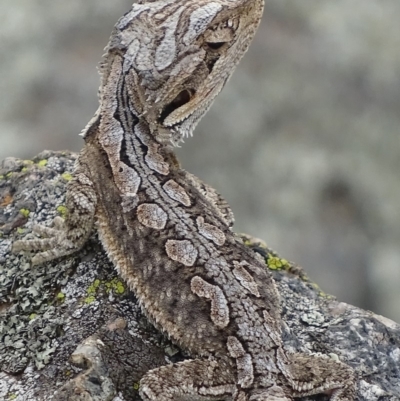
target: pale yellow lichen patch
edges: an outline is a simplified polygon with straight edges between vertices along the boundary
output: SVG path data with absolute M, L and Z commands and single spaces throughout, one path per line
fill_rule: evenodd
M 96 279 L 88 288 L 86 292 L 87 292 L 87 296 L 83 301 L 87 304 L 94 302 L 96 298 L 96 295 L 101 288 L 108 294 L 112 292 L 117 295 L 121 295 L 125 293 L 126 288 L 123 282 L 117 278 L 113 278 L 112 280 L 108 281 L 101 281 L 100 279 Z
M 330 299 L 332 298 L 333 300 L 334 296 L 331 295 L 324 292 L 319 286 L 319 285 L 313 282 L 310 282 L 311 287 L 318 292 L 318 295 L 324 298 Z
M 36 164 L 40 167 L 44 167 L 48 164 L 48 160 L 44 159 L 41 160 Z
M 25 208 L 21 209 L 20 208 L 19 213 L 22 215 L 26 218 L 28 218 L 30 214 L 30 211 L 27 209 L 23 209 Z
M 106 290 L 107 294 L 108 293 L 112 290 L 115 294 L 120 295 L 124 293 L 125 291 L 125 286 L 123 282 L 116 278 L 115 278 L 108 282 L 106 282 L 104 283 Z
M 101 282 L 99 279 L 97 279 L 88 287 L 87 292 L 90 295 L 94 295 L 97 291 L 100 286 Z
M 251 241 L 247 239 L 243 241 L 244 245 L 249 246 L 253 245 L 252 241 Z
M 73 177 L 71 173 L 67 172 L 63 173 L 61 176 L 64 180 L 68 181 L 72 180 Z
M 56 209 L 60 216 L 64 218 L 65 218 L 65 217 L 67 213 L 67 207 L 62 205 L 61 205 L 56 208 Z
M 91 295 L 87 297 L 84 300 L 85 303 L 88 304 L 93 303 L 95 300 L 96 299 L 95 296 Z
M 60 291 L 56 296 L 57 300 L 61 302 L 62 304 L 65 300 L 65 294 Z
M 289 267 L 289 264 L 287 260 L 268 254 L 266 262 L 268 267 L 273 270 L 280 270 Z
M 85 304 L 89 304 L 95 301 L 96 297 L 95 296 L 100 286 L 101 282 L 99 279 L 97 279 L 88 287 L 87 292 L 86 290 L 88 296 L 84 299 Z

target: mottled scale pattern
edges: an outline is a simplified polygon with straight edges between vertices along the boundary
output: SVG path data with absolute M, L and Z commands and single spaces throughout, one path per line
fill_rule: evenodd
M 164 191 L 173 199 L 185 206 L 189 207 L 191 204 L 190 198 L 182 186 L 181 186 L 173 180 L 168 180 L 163 186 Z
M 164 228 L 168 220 L 167 213 L 163 210 L 161 206 L 153 203 L 142 203 L 137 207 L 136 211 L 139 222 L 148 227 L 151 228 L 160 230 Z
M 353 371 L 344 364 L 324 358 L 285 352 L 282 345 L 279 295 L 272 277 L 262 262 L 232 231 L 233 215 L 228 205 L 216 191 L 182 169 L 173 150 L 189 136 L 225 84 L 248 47 L 261 20 L 264 0 L 141 0 L 116 23 L 101 66 L 100 106 L 95 115 L 84 130 L 85 146 L 80 155 L 67 196 L 68 213 L 65 224 L 56 226 L 54 238 L 15 243 L 16 250 L 29 248 L 40 251 L 35 257 L 39 263 L 72 253 L 84 245 L 95 222 L 104 248 L 121 276 L 135 293 L 150 320 L 195 359 L 151 370 L 139 383 L 142 399 L 152 401 L 195 400 L 280 401 L 317 393 L 330 393 L 333 401 L 350 401 L 354 399 Z

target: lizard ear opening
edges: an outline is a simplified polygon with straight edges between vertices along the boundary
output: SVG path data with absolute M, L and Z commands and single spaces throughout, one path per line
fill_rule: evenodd
M 195 90 L 193 89 L 186 89 L 182 91 L 172 100 L 172 101 L 164 107 L 161 113 L 160 118 L 161 123 L 165 122 L 164 121 L 169 115 L 182 106 L 186 104 L 192 99 L 195 94 Z

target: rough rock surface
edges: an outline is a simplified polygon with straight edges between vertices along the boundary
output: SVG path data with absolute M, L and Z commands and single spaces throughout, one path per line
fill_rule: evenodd
M 138 381 L 148 369 L 188 357 L 148 323 L 135 297 L 119 278 L 104 253 L 95 233 L 82 251 L 73 256 L 32 268 L 27 255 L 14 255 L 10 252 L 12 241 L 30 234 L 33 223 L 49 224 L 55 216 L 66 212 L 63 206 L 66 184 L 70 177 L 76 155 L 68 152 L 43 152 L 31 161 L 8 158 L 2 164 L 0 172 L 0 400 L 32 401 L 51 400 L 110 400 L 117 401 L 138 399 Z M 338 301 L 324 293 L 308 279 L 302 269 L 280 257 L 255 238 L 243 236 L 245 243 L 264 256 L 267 268 L 272 270 L 282 298 L 282 314 L 285 324 L 284 337 L 286 349 L 322 353 L 346 362 L 356 370 L 358 377 L 358 400 L 379 401 L 400 400 L 400 326 L 386 318 Z M 321 395 L 309 399 L 319 400 L 326 399 Z

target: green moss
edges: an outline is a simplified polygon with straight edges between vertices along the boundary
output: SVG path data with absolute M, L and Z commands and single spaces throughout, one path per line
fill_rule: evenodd
M 26 230 L 24 228 L 18 227 L 17 229 L 17 233 L 20 234 L 24 234 Z
M 68 210 L 66 206 L 62 205 L 61 205 L 56 208 L 56 209 L 60 216 L 64 218 L 66 217 L 67 213 Z
M 125 293 L 126 288 L 123 282 L 117 278 L 115 278 L 110 281 L 101 281 L 100 279 L 96 279 L 86 290 L 87 296 L 83 301 L 87 304 L 94 302 L 96 298 L 96 295 L 101 287 L 103 287 L 108 295 L 111 291 L 112 292 L 117 295 L 121 295 Z
M 56 297 L 61 303 L 64 302 L 65 298 L 65 294 L 60 291 L 56 296 Z
M 289 267 L 289 264 L 287 260 L 285 259 L 280 258 L 271 254 L 268 254 L 266 261 L 269 268 L 273 270 L 280 270 L 285 269 Z
M 6 174 L 6 178 L 10 178 L 13 174 L 13 172 L 10 172 Z
M 109 281 L 101 281 L 100 279 L 96 279 L 86 290 L 87 296 L 83 301 L 87 304 L 94 302 L 96 298 L 96 295 L 101 287 L 103 287 L 108 295 L 111 291 L 112 292 L 117 295 L 121 295 L 125 293 L 126 289 L 125 285 L 122 281 L 117 278 L 115 278 Z
M 124 284 L 120 281 L 119 280 L 116 284 L 115 288 L 115 292 L 120 295 L 124 293 L 125 292 L 125 288 Z
M 9 400 L 13 400 L 17 398 L 17 395 L 14 393 L 10 393 L 7 395 L 7 399 Z
M 44 167 L 48 164 L 48 160 L 44 159 L 41 160 L 36 164 L 40 167 Z
M 32 320 L 36 318 L 37 316 L 37 314 L 36 313 L 32 313 L 29 315 L 29 319 Z
M 97 279 L 88 287 L 87 292 L 90 295 L 94 295 L 97 291 L 101 283 L 102 282 L 98 279 Z
M 319 286 L 319 285 L 314 282 L 311 282 L 310 280 L 309 284 L 318 294 L 321 297 L 329 299 L 333 299 L 334 297 L 331 295 L 324 292 Z
M 84 300 L 85 304 L 89 304 L 95 301 L 96 297 L 95 296 L 100 286 L 101 282 L 99 279 L 96 279 L 88 288 L 86 292 L 87 292 L 87 296 Z
M 27 167 L 23 167 L 21 170 L 21 172 L 26 172 L 28 170 Z
M 123 282 L 117 278 L 115 278 L 108 282 L 105 282 L 104 284 L 106 288 L 106 292 L 108 293 L 112 291 L 116 294 L 118 295 L 122 295 L 125 291 L 125 286 Z
M 35 163 L 31 160 L 24 160 L 23 163 L 25 165 L 31 165 Z
M 252 241 L 246 239 L 243 243 L 245 244 L 243 245 L 249 246 L 253 245 Z
M 91 295 L 87 297 L 84 300 L 84 302 L 87 304 L 93 303 L 95 300 L 96 299 L 94 295 Z
M 64 180 L 68 181 L 72 180 L 73 177 L 71 173 L 67 172 L 66 172 L 61 175 Z
M 138 391 L 140 386 L 139 382 L 134 382 L 133 385 L 133 389 L 137 391 Z
M 27 209 L 23 209 L 25 208 L 19 210 L 20 215 L 21 214 L 26 218 L 28 218 L 30 214 L 30 211 Z
M 4 175 L 0 175 L 0 179 L 4 179 L 6 177 Z

